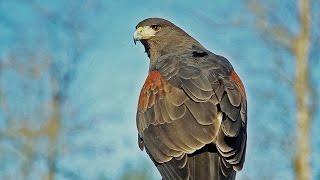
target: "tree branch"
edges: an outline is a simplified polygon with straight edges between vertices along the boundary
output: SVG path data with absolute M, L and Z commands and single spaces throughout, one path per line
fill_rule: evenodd
M 292 45 L 295 39 L 293 35 L 290 32 L 288 28 L 280 24 L 274 24 L 268 21 L 267 15 L 266 8 L 260 4 L 257 0 L 248 0 L 248 6 L 252 13 L 255 14 L 256 20 L 256 25 L 258 29 L 259 29 L 263 36 L 265 35 L 269 38 L 263 38 L 273 42 L 279 44 L 286 49 L 290 51 L 292 51 L 293 46 Z

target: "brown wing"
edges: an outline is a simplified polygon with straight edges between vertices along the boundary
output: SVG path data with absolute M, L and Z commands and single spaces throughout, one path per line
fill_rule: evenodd
M 232 165 L 235 170 L 241 170 L 243 166 L 245 158 L 246 142 L 247 134 L 246 130 L 247 118 L 247 108 L 246 97 L 244 87 L 240 79 L 234 70 L 231 74 L 228 80 L 224 80 L 224 89 L 225 91 L 219 103 L 221 110 L 224 114 L 220 129 L 217 138 L 216 144 L 219 152 L 225 161 Z
M 220 174 L 227 176 L 233 176 L 232 167 L 236 169 L 241 169 L 244 159 L 246 136 L 246 102 L 244 90 L 236 76 L 231 74 L 232 69 L 226 61 L 226 65 L 222 64 L 223 60 L 215 61 L 216 56 L 205 54 L 205 57 L 198 58 L 198 57 L 179 56 L 165 57 L 157 63 L 156 70 L 150 72 L 140 94 L 138 106 L 137 119 L 137 125 L 139 133 L 139 142 L 140 148 L 146 147 L 148 153 L 155 163 L 163 177 L 175 179 L 187 179 L 192 176 L 187 161 L 188 157 L 208 144 L 212 143 L 216 145 L 220 155 L 218 159 Z

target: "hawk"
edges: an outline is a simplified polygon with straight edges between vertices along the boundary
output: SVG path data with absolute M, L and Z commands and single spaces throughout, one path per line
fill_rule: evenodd
M 247 132 L 247 105 L 245 89 L 243 84 L 231 64 L 225 57 L 212 53 L 184 31 L 169 21 L 161 18 L 148 18 L 137 24 L 133 42 L 141 41 L 150 60 L 149 72 L 139 96 L 136 120 L 138 132 L 138 143 L 141 150 L 145 149 L 157 168 L 164 180 L 226 180 L 235 179 L 236 171 L 242 170 L 245 159 Z

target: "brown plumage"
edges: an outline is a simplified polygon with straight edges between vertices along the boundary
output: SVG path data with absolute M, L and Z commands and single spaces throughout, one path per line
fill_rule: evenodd
M 245 90 L 239 77 L 228 60 L 205 49 L 200 43 L 169 21 L 158 18 L 150 18 L 144 20 L 137 25 L 134 40 L 139 40 L 144 46 L 150 60 L 149 74 L 141 91 L 139 98 L 137 116 L 137 122 L 139 145 L 141 149 L 145 148 L 164 180 L 190 180 L 235 179 L 236 172 L 242 169 L 245 158 L 247 131 L 247 106 Z

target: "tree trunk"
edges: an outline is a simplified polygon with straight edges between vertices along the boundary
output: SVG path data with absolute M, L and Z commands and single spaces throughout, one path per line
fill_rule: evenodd
M 296 104 L 297 112 L 296 110 L 297 124 L 297 137 L 296 142 L 297 146 L 295 158 L 295 171 L 297 180 L 307 180 L 311 179 L 310 154 L 310 127 L 312 116 L 310 105 L 311 98 L 310 93 L 311 88 L 310 86 L 308 56 L 309 56 L 310 38 L 310 11 L 309 7 L 310 3 L 309 0 L 299 0 L 299 10 L 300 32 L 294 44 L 293 52 L 295 56 L 296 64 L 294 87 L 296 98 Z

